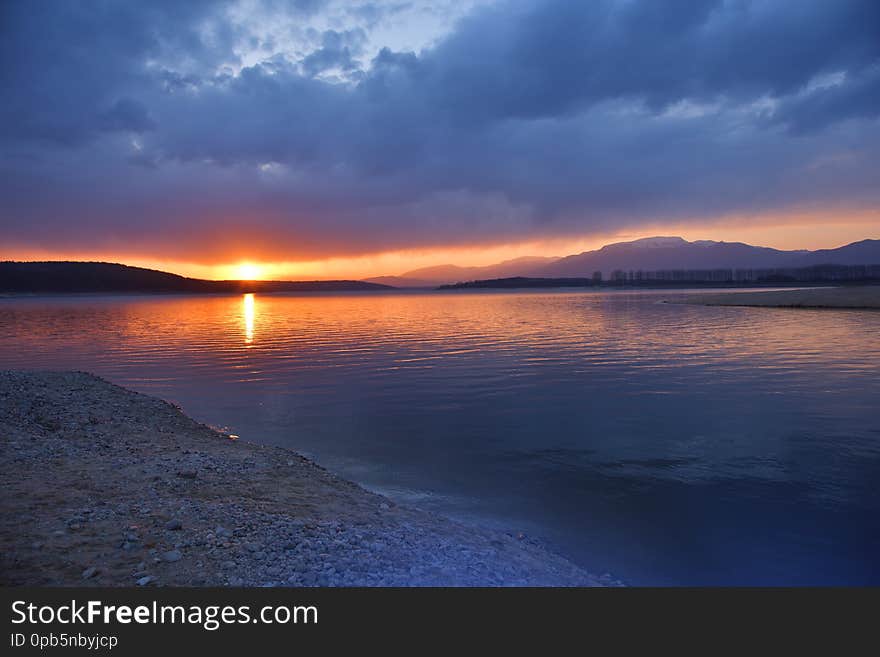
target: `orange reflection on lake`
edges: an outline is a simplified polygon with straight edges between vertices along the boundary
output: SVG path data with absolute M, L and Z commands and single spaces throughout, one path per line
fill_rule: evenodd
M 243 319 L 245 339 L 245 344 L 251 344 L 254 339 L 254 330 L 256 314 L 255 297 L 254 293 L 247 293 L 243 295 Z
M 880 388 L 880 312 L 714 307 L 661 303 L 689 294 L 685 291 L 540 291 L 522 292 L 414 292 L 287 294 L 27 297 L 0 299 L 0 368 L 87 369 L 118 383 L 174 401 L 198 420 L 259 443 L 289 447 L 313 456 L 323 465 L 362 484 L 447 514 L 484 518 L 549 540 L 580 564 L 637 584 L 880 584 L 876 566 L 880 529 L 876 483 L 880 478 L 880 430 L 876 409 Z

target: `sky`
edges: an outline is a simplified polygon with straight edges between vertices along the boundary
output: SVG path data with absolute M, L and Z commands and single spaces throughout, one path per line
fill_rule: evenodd
M 597 0 L 347 1 L 327 0 L 133 1 L 3 0 L 0 17 L 0 259 L 68 259 L 111 260 L 211 278 L 235 277 L 245 263 L 260 277 L 351 278 L 397 273 L 437 263 L 485 264 L 523 255 L 568 255 L 610 242 L 653 235 L 740 241 L 780 248 L 829 248 L 867 237 L 880 238 L 880 4 L 874 0 Z

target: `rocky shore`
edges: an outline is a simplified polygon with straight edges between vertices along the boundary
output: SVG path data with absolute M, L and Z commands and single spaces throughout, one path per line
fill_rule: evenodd
M 167 402 L 121 388 L 88 373 L 0 371 L 0 422 L 2 506 L 0 541 L 0 585 L 196 586 L 601 585 L 616 583 L 608 576 L 594 577 L 527 537 L 466 526 L 423 511 L 403 507 L 336 476 L 289 450 L 243 442 L 196 422 Z
M 742 292 L 718 294 L 700 294 L 685 298 L 681 303 L 701 305 L 799 308 L 876 309 L 880 309 L 880 285 L 833 287 L 772 291 Z

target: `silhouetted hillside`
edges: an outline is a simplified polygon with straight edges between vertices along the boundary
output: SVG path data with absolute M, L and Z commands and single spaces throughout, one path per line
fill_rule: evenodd
M 429 289 L 436 287 L 439 281 L 433 280 L 408 278 L 403 276 L 380 276 L 363 279 L 368 282 L 391 286 L 396 288 Z
M 389 277 L 377 277 L 365 279 L 372 282 L 389 284 L 396 287 L 432 287 L 440 284 L 467 281 L 477 279 L 498 279 L 516 276 L 527 276 L 533 269 L 553 263 L 557 258 L 534 256 L 525 256 L 490 265 L 465 267 L 454 265 L 442 265 L 421 268 L 407 272 L 399 276 Z
M 595 271 L 600 271 L 607 276 L 613 271 L 635 269 L 654 270 L 684 268 L 689 269 L 701 269 L 715 267 L 764 267 L 779 266 L 786 256 L 786 252 L 770 248 L 750 246 L 746 244 L 703 241 L 689 242 L 679 237 L 659 237 L 608 245 L 600 249 L 566 257 L 533 272 L 533 276 L 559 277 L 564 276 L 589 276 Z
M 866 239 L 834 249 L 824 249 L 805 253 L 791 258 L 787 266 L 796 267 L 818 265 L 867 265 L 880 264 L 880 240 Z
M 722 268 L 738 268 L 743 269 L 801 267 L 823 264 L 844 265 L 867 265 L 880 264 L 880 240 L 865 240 L 838 248 L 818 251 L 786 251 L 734 242 L 720 242 L 704 240 L 689 242 L 679 237 L 655 237 L 628 242 L 611 244 L 600 249 L 562 258 L 550 264 L 528 272 L 529 277 L 578 277 L 591 276 L 594 271 L 601 271 L 606 277 L 616 270 L 628 271 L 633 270 L 653 271 L 664 270 L 704 270 Z
M 0 262 L 0 292 L 9 293 L 197 293 L 311 291 L 344 291 L 392 289 L 388 286 L 360 281 L 213 281 L 189 278 L 165 272 L 111 263 L 89 262 Z
M 437 288 L 442 290 L 463 289 L 513 289 L 567 287 L 588 287 L 599 285 L 599 282 L 586 278 L 544 278 L 510 277 L 508 278 L 480 280 L 444 285 Z
M 598 276 L 591 278 L 548 278 L 516 277 L 470 281 L 440 286 L 441 290 L 488 288 L 497 289 L 579 287 L 607 286 L 615 287 L 748 286 L 791 284 L 876 284 L 880 279 L 880 264 L 874 265 L 813 265 L 805 267 L 779 268 L 757 268 L 733 269 L 729 268 L 688 270 L 676 269 L 648 271 L 640 270 L 615 270 L 610 280 L 604 280 Z
M 502 280 L 510 278 L 545 279 L 593 278 L 595 271 L 607 278 L 615 271 L 707 270 L 720 268 L 743 269 L 794 268 L 822 265 L 880 265 L 880 240 L 867 239 L 834 249 L 789 251 L 749 245 L 744 243 L 701 240 L 690 242 L 680 237 L 651 237 L 633 241 L 610 244 L 599 249 L 561 258 L 523 257 L 487 266 L 467 267 L 452 265 L 433 266 L 407 272 L 401 275 L 370 278 L 365 280 L 397 287 L 424 287 L 472 281 Z

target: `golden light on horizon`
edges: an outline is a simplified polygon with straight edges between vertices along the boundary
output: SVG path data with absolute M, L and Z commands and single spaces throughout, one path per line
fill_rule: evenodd
M 257 264 L 249 262 L 243 262 L 236 266 L 236 275 L 239 280 L 244 280 L 248 281 L 261 279 L 263 275 L 263 268 Z
M 244 325 L 245 343 L 250 344 L 253 342 L 256 310 L 255 307 L 255 295 L 252 293 L 247 293 L 243 295 L 243 315 Z
M 855 241 L 880 238 L 880 209 L 847 210 L 843 208 L 838 211 L 792 212 L 772 216 L 762 215 L 727 216 L 703 222 L 660 221 L 624 230 L 612 230 L 576 236 L 555 236 L 522 241 L 456 246 L 437 245 L 372 253 L 312 255 L 293 260 L 285 259 L 272 252 L 261 252 L 253 245 L 247 253 L 216 254 L 211 258 L 198 258 L 195 249 L 191 258 L 153 257 L 122 252 L 50 250 L 44 249 L 22 251 L 0 243 L 0 260 L 31 261 L 63 260 L 115 262 L 210 280 L 294 280 L 361 279 L 383 276 L 396 276 L 419 268 L 450 264 L 462 266 L 488 265 L 524 256 L 565 256 L 599 248 L 607 244 L 660 235 L 679 236 L 691 241 L 702 239 L 745 242 L 753 245 L 784 249 L 809 249 L 836 248 Z

